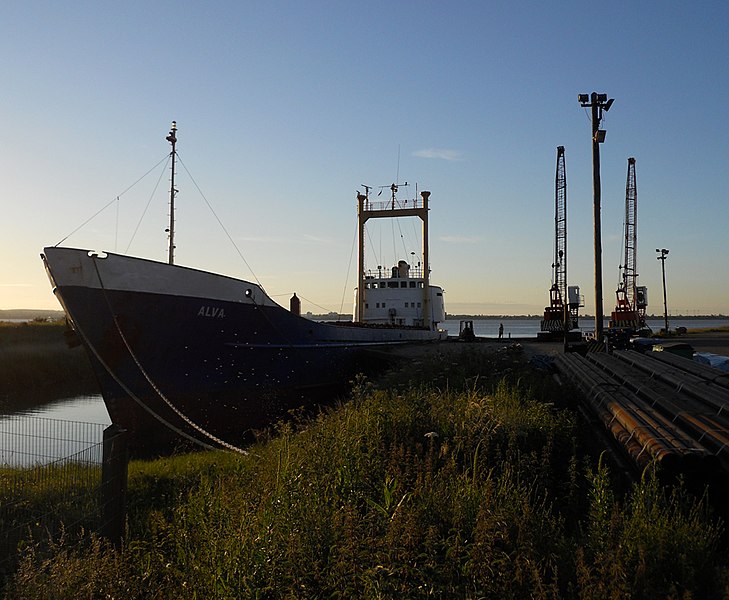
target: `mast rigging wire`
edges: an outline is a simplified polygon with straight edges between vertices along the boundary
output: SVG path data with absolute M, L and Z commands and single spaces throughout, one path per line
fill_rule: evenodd
M 183 167 L 190 178 L 193 184 L 198 191 L 230 242 L 243 262 L 249 270 L 259 287 L 264 288 L 252 268 L 243 255 L 241 251 L 226 228 L 201 189 L 188 169 L 177 151 L 177 159 Z
M 163 158 L 143 175 L 119 194 L 115 196 L 112 200 L 105 205 L 85 221 L 54 245 L 56 247 L 63 243 L 70 237 L 81 229 L 120 198 L 135 186 L 163 162 L 169 159 L 169 154 L 166 154 L 164 158 Z
M 125 250 L 125 254 L 128 252 L 138 231 L 150 205 L 153 198 L 159 186 L 161 180 L 164 174 L 169 163 L 169 155 L 167 160 L 165 166 L 161 171 L 160 169 L 160 174 L 143 211 Z
M 349 278 L 351 270 L 353 257 L 356 245 L 358 230 L 356 222 L 355 224 L 354 233 L 352 245 L 351 247 L 350 256 L 347 268 L 347 272 L 343 289 L 342 296 L 339 313 L 343 315 L 343 305 L 344 305 L 347 287 L 349 283 Z M 360 286 L 362 282 L 357 281 L 356 287 Z M 357 291 L 361 293 L 361 289 Z

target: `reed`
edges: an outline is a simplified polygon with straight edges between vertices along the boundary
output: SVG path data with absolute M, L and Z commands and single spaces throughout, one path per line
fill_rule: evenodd
M 649 472 L 622 501 L 614 493 L 607 468 L 581 454 L 578 424 L 561 389 L 553 387 L 548 376 L 528 370 L 517 350 L 506 353 L 434 358 L 431 374 L 436 384 L 412 383 L 405 372 L 391 373 L 384 388 L 359 378 L 350 401 L 310 419 L 282 421 L 264 433 L 244 457 L 216 451 L 130 464 L 128 531 L 124 548 L 117 552 L 96 539 L 79 549 L 59 542 L 49 557 L 30 548 L 5 592 L 7 597 L 244 598 L 535 597 L 539 598 L 654 597 L 719 597 L 727 590 L 729 567 L 720 545 L 721 527 L 709 514 L 705 500 L 694 499 L 683 488 L 663 488 Z
M 81 347 L 69 348 L 64 339 L 65 323 L 50 322 L 12 323 L 0 322 L 0 414 L 30 408 L 66 394 L 96 393 L 98 389 L 87 356 Z

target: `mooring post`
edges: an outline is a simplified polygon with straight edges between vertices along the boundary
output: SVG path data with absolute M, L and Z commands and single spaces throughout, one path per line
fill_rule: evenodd
M 111 542 L 115 547 L 120 548 L 124 531 L 126 511 L 127 473 L 128 460 L 127 431 L 117 425 L 112 424 L 103 431 L 103 452 L 101 494 L 101 513 L 102 519 L 100 534 Z

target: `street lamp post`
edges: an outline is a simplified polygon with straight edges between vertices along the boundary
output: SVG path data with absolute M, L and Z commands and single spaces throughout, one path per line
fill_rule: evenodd
M 608 112 L 615 99 L 608 99 L 607 94 L 600 94 L 594 92 L 590 94 L 578 94 L 578 100 L 581 106 L 591 108 L 592 128 L 593 188 L 594 255 L 595 285 L 595 336 L 598 340 L 602 339 L 603 327 L 602 261 L 601 236 L 601 218 L 600 214 L 601 194 L 599 144 L 604 142 L 606 131 L 600 129 L 600 123 L 603 115 L 603 111 Z
M 663 248 L 665 249 L 656 249 L 656 252 L 660 254 L 657 259 L 661 261 L 662 265 L 663 298 L 664 302 L 664 312 L 665 334 L 668 334 L 669 326 L 668 322 L 667 303 L 666 289 L 665 268 L 665 261 L 668 254 L 670 250 Z

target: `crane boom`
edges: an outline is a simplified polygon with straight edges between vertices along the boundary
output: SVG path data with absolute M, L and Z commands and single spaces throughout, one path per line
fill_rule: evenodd
M 554 249 L 554 257 L 552 265 L 552 284 L 550 288 L 550 305 L 544 309 L 544 318 L 541 323 L 541 332 L 546 334 L 567 331 L 577 326 L 578 310 L 581 303 L 578 286 L 567 286 L 567 189 L 564 147 L 560 145 L 557 149 L 557 159 L 555 179 L 555 201 L 554 224 L 555 228 Z
M 555 180 L 555 253 L 553 266 L 553 286 L 559 296 L 560 304 L 564 304 L 567 299 L 567 241 L 566 182 L 564 147 L 560 145 L 557 149 L 557 162 Z
M 635 166 L 635 158 L 631 157 L 628 161 L 628 172 L 626 184 L 625 217 L 625 237 L 624 242 L 625 256 L 623 265 L 622 282 L 627 306 L 635 309 L 636 284 L 637 274 L 636 270 L 637 236 L 637 196 Z
M 617 303 L 611 319 L 610 327 L 620 329 L 638 329 L 645 326 L 645 311 L 647 304 L 646 288 L 637 286 L 637 190 L 635 164 L 635 158 L 631 157 L 628 160 L 628 168 L 626 184 L 624 237 L 624 260 L 620 268 L 620 280 L 616 291 Z

